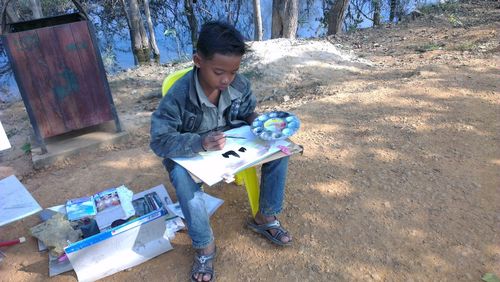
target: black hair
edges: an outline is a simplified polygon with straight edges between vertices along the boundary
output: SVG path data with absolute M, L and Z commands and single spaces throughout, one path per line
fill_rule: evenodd
M 243 56 L 248 50 L 248 48 L 244 41 L 244 38 L 240 32 L 232 25 L 224 22 L 216 21 L 212 21 L 204 24 L 201 28 L 196 46 L 197 52 L 207 59 L 212 59 L 215 54 L 228 55 L 236 55 Z

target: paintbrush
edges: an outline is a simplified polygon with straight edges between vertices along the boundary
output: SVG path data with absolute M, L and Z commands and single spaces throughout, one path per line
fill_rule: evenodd
M 225 135 L 225 138 L 241 139 L 246 139 L 246 138 L 241 136 L 237 136 Z

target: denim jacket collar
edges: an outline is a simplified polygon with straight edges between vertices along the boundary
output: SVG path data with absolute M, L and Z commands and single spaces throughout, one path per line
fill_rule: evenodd
M 196 89 L 195 72 L 199 69 L 195 66 L 193 66 L 193 69 L 190 74 L 191 76 L 189 87 L 189 98 L 191 102 L 199 107 L 201 106 L 201 102 L 199 99 Z M 243 95 L 240 91 L 230 85 L 229 84 L 228 90 L 231 101 L 233 101 L 237 99 L 241 99 Z

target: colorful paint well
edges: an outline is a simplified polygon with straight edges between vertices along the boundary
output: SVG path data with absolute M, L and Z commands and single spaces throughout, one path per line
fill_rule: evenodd
M 300 126 L 300 121 L 294 114 L 286 112 L 280 111 L 276 111 L 263 114 L 257 117 L 251 126 L 251 129 L 254 134 L 261 139 L 266 140 L 280 140 L 288 138 L 297 132 Z

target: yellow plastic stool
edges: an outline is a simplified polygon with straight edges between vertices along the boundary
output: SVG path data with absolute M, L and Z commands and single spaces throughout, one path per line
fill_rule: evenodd
M 175 82 L 182 77 L 188 72 L 193 69 L 190 66 L 189 68 L 183 69 L 170 74 L 165 78 L 162 84 L 162 96 L 165 96 L 168 91 Z
M 239 172 L 235 176 L 235 183 L 238 185 L 244 185 L 246 189 L 253 217 L 257 214 L 259 207 L 259 199 L 260 191 L 258 179 L 256 169 L 255 167 L 251 167 Z M 168 91 L 174 83 L 192 69 L 192 67 L 188 67 L 190 68 L 182 69 L 170 74 L 165 78 L 162 84 L 162 96 L 166 95 Z
M 235 181 L 237 185 L 244 185 L 246 189 L 251 208 L 252 214 L 255 217 L 259 209 L 259 201 L 260 191 L 258 179 L 256 169 L 255 167 L 250 167 L 246 169 L 237 173 L 235 177 Z

